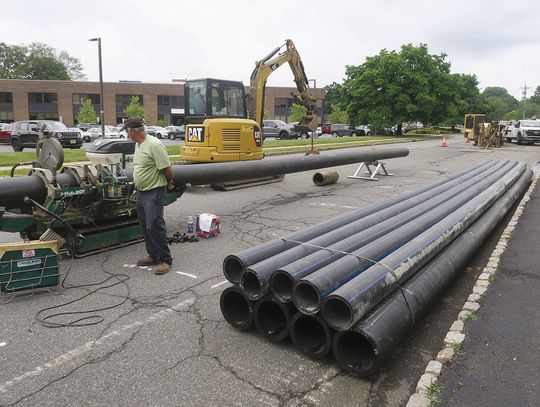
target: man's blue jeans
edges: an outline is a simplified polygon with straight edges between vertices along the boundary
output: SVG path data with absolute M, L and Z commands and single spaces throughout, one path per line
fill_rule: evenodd
M 165 222 L 163 217 L 164 213 L 164 202 L 167 192 L 166 186 L 146 191 L 138 191 L 137 208 L 137 212 L 139 223 L 143 232 L 147 253 L 158 263 L 165 263 L 172 264 L 172 257 L 167 243 Z

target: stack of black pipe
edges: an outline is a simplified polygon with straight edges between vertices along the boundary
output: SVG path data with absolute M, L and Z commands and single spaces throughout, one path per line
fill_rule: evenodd
M 315 358 L 325 357 L 331 350 L 341 367 L 362 376 L 371 374 L 395 346 L 412 329 L 413 324 L 465 264 L 525 190 L 532 176 L 526 165 L 515 161 L 493 161 L 488 161 L 425 187 L 337 217 L 292 233 L 280 238 L 226 257 L 223 264 L 224 274 L 233 285 L 222 293 L 220 304 L 225 319 L 237 329 L 248 329 L 253 323 L 263 335 L 275 341 L 283 340 L 290 336 L 294 345 L 303 352 Z

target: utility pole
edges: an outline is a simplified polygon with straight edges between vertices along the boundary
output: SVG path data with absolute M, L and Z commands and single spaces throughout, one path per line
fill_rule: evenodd
M 526 85 L 526 80 L 524 83 L 524 86 L 521 88 L 523 93 L 523 118 L 525 121 L 526 117 L 526 103 L 527 93 L 527 89 L 532 89 Z

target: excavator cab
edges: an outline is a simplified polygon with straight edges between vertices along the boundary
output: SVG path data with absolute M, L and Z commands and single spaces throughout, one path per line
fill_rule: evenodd
M 192 123 L 199 124 L 203 123 L 205 119 L 212 118 L 247 118 L 244 85 L 240 82 L 207 78 L 206 79 L 190 80 L 185 83 L 185 103 L 186 121 L 188 125 Z
M 182 149 L 182 159 L 187 161 L 200 162 L 213 162 L 263 159 L 262 146 L 262 133 L 259 125 L 254 121 L 247 118 L 246 102 L 244 85 L 240 82 L 208 78 L 203 79 L 186 81 L 184 90 L 185 100 L 186 141 Z

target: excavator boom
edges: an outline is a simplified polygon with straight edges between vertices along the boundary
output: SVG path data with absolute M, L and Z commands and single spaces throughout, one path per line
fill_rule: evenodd
M 298 131 L 315 131 L 317 127 L 318 122 L 316 114 L 316 97 L 312 94 L 306 74 L 299 54 L 292 40 L 288 39 L 283 46 L 275 49 L 260 61 L 256 62 L 256 66 L 251 75 L 250 82 L 249 109 L 249 117 L 257 122 L 262 128 L 262 123 L 264 112 L 264 97 L 267 78 L 278 68 L 285 63 L 288 62 L 294 76 L 294 80 L 299 93 L 298 95 L 291 93 L 294 98 L 296 104 L 306 107 L 306 114 L 294 128 Z M 286 48 L 283 52 L 275 56 L 284 46 Z

